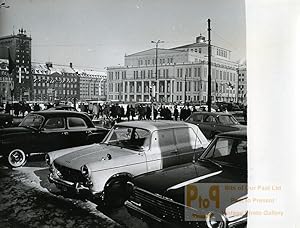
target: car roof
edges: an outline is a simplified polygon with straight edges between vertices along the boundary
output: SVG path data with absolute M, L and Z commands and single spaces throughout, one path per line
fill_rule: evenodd
M 83 113 L 81 113 L 76 111 L 60 110 L 44 110 L 40 111 L 32 112 L 29 114 L 36 114 L 41 115 L 46 117 L 55 116 L 83 116 L 81 115 L 87 116 Z
M 162 120 L 144 120 L 140 121 L 128 121 L 119 123 L 114 126 L 127 126 L 146 129 L 153 131 L 159 129 L 170 129 L 178 127 L 187 127 L 191 125 L 192 124 L 181 121 Z
M 229 113 L 219 112 L 214 112 L 200 111 L 196 111 L 198 112 L 193 112 L 192 115 L 195 114 L 204 114 L 211 115 L 215 116 L 224 115 L 232 116 L 233 115 Z
M 240 130 L 238 131 L 233 131 L 221 133 L 216 136 L 220 137 L 224 136 L 227 137 L 231 137 L 245 139 L 247 140 L 247 130 Z

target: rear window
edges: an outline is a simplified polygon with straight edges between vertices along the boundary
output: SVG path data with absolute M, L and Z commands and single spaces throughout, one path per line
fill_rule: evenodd
M 85 122 L 82 118 L 76 117 L 69 117 L 68 120 L 68 127 L 71 128 L 86 128 L 87 126 Z
M 203 115 L 201 114 L 193 114 L 190 118 L 191 121 L 196 121 L 203 122 Z

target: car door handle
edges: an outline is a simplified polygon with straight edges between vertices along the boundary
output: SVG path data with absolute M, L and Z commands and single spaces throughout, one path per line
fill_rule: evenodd
M 69 135 L 69 132 L 62 132 L 62 135 Z
M 177 154 L 177 151 L 172 151 L 169 153 L 173 154 Z

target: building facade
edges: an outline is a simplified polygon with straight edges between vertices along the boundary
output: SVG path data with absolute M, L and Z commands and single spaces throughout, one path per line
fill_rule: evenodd
M 10 59 L 13 66 L 11 76 L 14 82 L 12 92 L 12 96 L 14 100 L 21 100 L 25 99 L 27 100 L 31 100 L 33 94 L 31 68 L 31 37 L 27 36 L 26 31 L 22 29 L 20 29 L 17 35 L 6 36 L 4 37 L 0 37 L 0 46 L 2 50 L 7 50 L 7 59 Z
M 69 66 L 65 65 L 59 65 L 49 62 L 44 64 L 37 63 L 33 63 L 32 67 L 33 83 L 33 100 L 36 101 L 50 101 L 48 102 L 61 101 L 74 102 L 74 100 L 78 101 L 95 100 L 106 100 L 106 77 L 105 73 L 101 72 L 94 71 L 88 70 L 74 69 L 72 63 L 69 64 Z
M 73 68 L 66 66 L 55 65 L 50 62 L 43 64 L 33 63 L 32 67 L 33 83 L 33 101 L 47 101 L 52 102 L 57 101 L 74 102 L 74 100 L 78 101 L 80 98 L 80 78 Z
M 6 59 L 0 59 L 0 103 L 4 103 L 4 102 L 13 100 L 13 98 L 12 93 L 13 95 L 14 82 L 12 77 L 10 73 L 9 75 L 8 62 L 8 60 Z
M 125 56 L 125 66 L 108 67 L 108 83 L 107 81 L 108 100 L 114 100 L 134 102 L 150 101 L 150 87 L 155 88 L 156 95 L 156 100 L 163 103 L 184 102 L 207 102 L 208 78 L 208 69 L 207 52 L 208 48 L 207 44 L 200 42 L 204 38 L 200 35 L 196 39 L 195 43 L 169 49 L 157 48 L 157 75 L 156 72 L 156 50 L 155 48 Z M 230 51 L 216 46 L 212 46 L 212 101 L 228 101 L 237 102 L 237 86 L 238 82 L 237 71 L 237 64 L 229 58 L 232 56 Z
M 247 102 L 247 71 L 246 62 L 238 67 L 238 72 L 237 70 L 238 76 L 238 102 L 244 104 L 248 103 Z
M 77 69 L 75 70 L 78 75 L 79 75 L 80 79 L 80 100 L 84 101 L 91 100 L 106 100 L 106 72 L 102 72 L 91 70 L 85 70 Z

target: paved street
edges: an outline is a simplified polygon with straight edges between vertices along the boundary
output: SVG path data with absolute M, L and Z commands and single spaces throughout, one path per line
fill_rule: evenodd
M 129 215 L 125 207 L 114 211 L 104 213 L 98 210 L 96 205 L 90 202 L 78 199 L 67 199 L 59 195 L 59 191 L 54 185 L 49 183 L 47 179 L 48 169 L 42 160 L 43 156 L 35 156 L 29 160 L 25 167 L 15 170 L 7 169 L 3 164 L 3 160 L 0 164 L 0 227 L 64 227 L 108 227 L 112 228 L 119 227 L 148 227 L 143 221 Z

